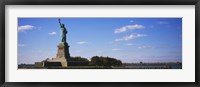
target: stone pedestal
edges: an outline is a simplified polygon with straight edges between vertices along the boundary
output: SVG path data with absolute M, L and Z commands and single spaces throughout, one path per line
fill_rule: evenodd
M 60 42 L 62 43 L 59 43 L 58 47 L 57 45 L 58 49 L 57 53 L 56 58 L 65 58 L 66 60 L 70 58 L 69 49 L 69 45 L 66 43 Z
M 58 47 L 56 58 L 48 59 L 45 61 L 45 60 L 40 63 L 37 63 L 36 61 L 35 66 L 38 67 L 67 67 L 68 66 L 68 62 L 67 61 L 70 57 L 69 51 L 69 47 L 68 43 L 61 42 L 57 47 Z
M 50 59 L 46 61 L 48 62 L 60 62 L 62 67 L 67 67 L 68 66 L 67 62 L 67 58 L 68 60 L 70 58 L 69 49 L 69 45 L 66 43 L 60 42 L 62 43 L 59 43 L 58 47 L 57 45 L 58 49 L 57 53 L 56 58 Z

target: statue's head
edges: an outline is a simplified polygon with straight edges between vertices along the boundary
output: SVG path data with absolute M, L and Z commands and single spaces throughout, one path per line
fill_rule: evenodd
M 64 24 L 62 24 L 61 27 L 64 27 Z

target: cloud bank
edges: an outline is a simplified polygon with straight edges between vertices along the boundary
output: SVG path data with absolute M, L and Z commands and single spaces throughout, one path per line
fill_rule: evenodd
M 128 36 L 127 36 L 120 38 L 114 40 L 116 41 L 126 41 L 138 38 L 148 36 L 144 34 L 132 34 Z
M 76 43 L 82 45 L 82 44 L 86 44 L 89 43 L 85 41 L 81 41 Z
M 146 28 L 142 25 L 134 24 L 136 25 L 127 25 L 115 30 L 114 32 L 115 34 L 119 33 L 123 33 L 131 30 L 142 29 Z
M 51 35 L 55 35 L 57 33 L 55 32 L 51 32 L 47 34 Z
M 30 25 L 21 25 L 23 26 L 18 26 L 18 32 L 24 32 L 28 30 L 30 30 L 34 28 L 34 26 Z

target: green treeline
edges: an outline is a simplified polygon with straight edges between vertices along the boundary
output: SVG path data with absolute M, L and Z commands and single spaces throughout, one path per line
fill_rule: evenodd
M 83 58 L 79 56 L 75 57 L 71 57 L 71 61 L 81 61 L 88 62 L 90 61 L 86 58 Z
M 101 57 L 97 56 L 93 56 L 91 59 L 91 63 L 92 65 L 101 66 L 121 66 L 122 64 L 122 62 L 121 61 L 114 58 L 106 57 L 99 56 Z
M 87 58 L 83 58 L 78 56 L 79 57 L 71 57 L 71 58 L 66 61 L 68 61 L 68 65 L 71 66 L 87 66 L 91 63 L 90 62 Z
M 121 66 L 122 64 L 122 62 L 121 61 L 114 58 L 108 57 L 98 56 L 94 56 L 90 59 L 92 60 L 90 62 L 87 58 L 77 57 L 72 57 L 68 60 L 68 64 L 71 66 L 89 66 L 87 65 L 94 66 L 104 66 L 108 67 L 113 66 Z

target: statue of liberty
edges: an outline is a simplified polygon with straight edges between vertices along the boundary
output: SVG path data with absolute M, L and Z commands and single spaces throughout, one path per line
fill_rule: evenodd
M 59 20 L 60 27 L 61 37 L 61 42 L 67 43 L 66 42 L 66 37 L 67 31 L 63 23 L 62 25 L 59 18 L 58 20 Z

